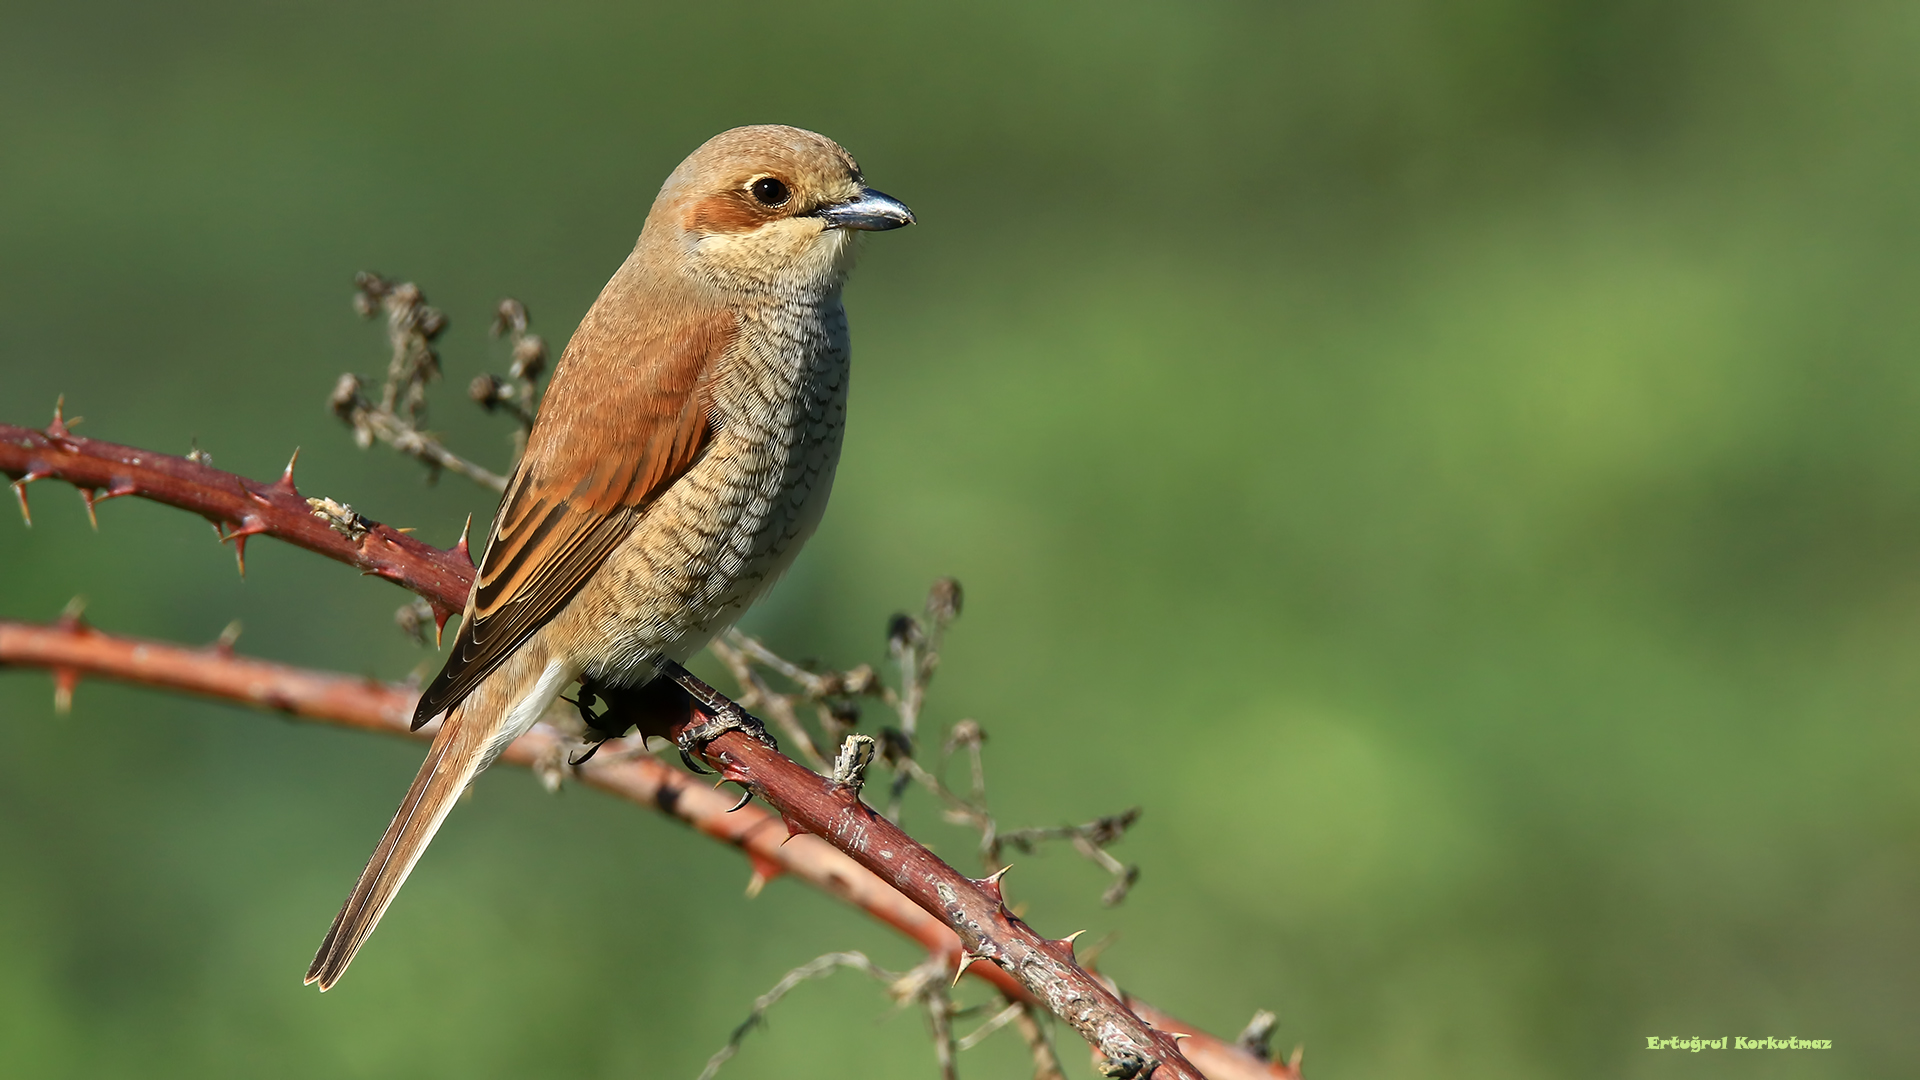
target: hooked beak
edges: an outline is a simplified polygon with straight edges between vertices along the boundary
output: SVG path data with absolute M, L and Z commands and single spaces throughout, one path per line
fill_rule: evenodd
M 821 207 L 814 214 L 824 219 L 827 228 L 842 228 L 870 231 L 884 231 L 915 223 L 915 218 L 911 210 L 903 203 L 879 191 L 864 187 L 859 195 L 848 201 Z

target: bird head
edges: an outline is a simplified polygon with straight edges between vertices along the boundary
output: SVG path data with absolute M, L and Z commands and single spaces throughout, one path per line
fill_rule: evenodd
M 865 185 L 857 162 L 835 142 L 811 131 L 780 125 L 739 127 L 716 135 L 692 154 L 668 177 L 651 211 L 639 245 L 674 250 L 680 267 L 722 287 L 806 291 L 839 284 L 849 263 L 855 232 L 888 230 L 915 222 L 906 205 Z

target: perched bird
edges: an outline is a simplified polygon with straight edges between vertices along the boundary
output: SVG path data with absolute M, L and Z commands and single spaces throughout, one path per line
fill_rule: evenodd
M 849 371 L 848 329 L 840 293 L 854 253 L 853 232 L 893 229 L 915 221 L 906 205 L 866 186 L 855 159 L 831 139 L 797 128 L 767 125 L 725 131 L 696 150 L 666 180 L 629 255 L 586 314 L 556 368 L 522 457 L 497 512 L 449 661 L 420 699 L 413 726 L 446 717 L 413 783 L 306 974 L 325 991 L 340 979 L 463 790 L 577 678 L 606 687 L 642 687 L 664 661 L 683 662 L 731 624 L 778 579 L 822 518 L 841 449 Z

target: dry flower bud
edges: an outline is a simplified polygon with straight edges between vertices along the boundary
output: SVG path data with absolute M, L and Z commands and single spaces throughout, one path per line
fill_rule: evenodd
M 482 374 L 477 376 L 469 383 L 469 397 L 485 408 L 491 410 L 505 398 L 509 391 L 498 377 L 491 374 Z
M 520 301 L 509 297 L 501 300 L 497 305 L 495 315 L 489 329 L 490 336 L 498 337 L 511 333 L 524 333 L 528 325 L 528 315 L 525 307 Z
M 943 625 L 952 621 L 962 612 L 962 588 L 956 579 L 949 577 L 943 577 L 934 581 L 927 598 L 927 613 L 930 619 L 937 624 Z
M 889 650 L 897 655 L 909 648 L 920 644 L 924 637 L 922 629 L 918 621 L 911 616 L 904 613 L 897 613 L 889 621 L 887 631 Z
M 349 373 L 341 375 L 329 397 L 329 406 L 334 413 L 344 419 L 349 417 L 359 403 L 362 383 L 358 376 Z
M 516 378 L 529 381 L 537 379 L 544 370 L 548 359 L 547 348 L 543 338 L 537 335 L 528 334 L 518 339 L 513 346 L 513 358 L 510 370 Z

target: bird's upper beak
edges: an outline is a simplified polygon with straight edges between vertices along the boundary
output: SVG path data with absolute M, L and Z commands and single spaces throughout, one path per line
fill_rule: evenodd
M 842 228 L 871 231 L 884 231 L 915 223 L 915 218 L 911 210 L 903 203 L 879 191 L 864 187 L 859 195 L 846 201 L 821 207 L 813 213 L 824 219 L 828 228 Z

